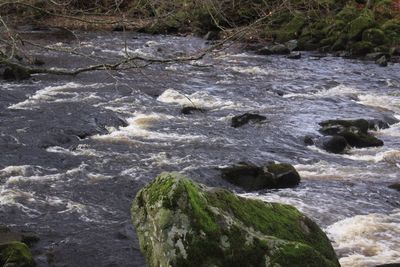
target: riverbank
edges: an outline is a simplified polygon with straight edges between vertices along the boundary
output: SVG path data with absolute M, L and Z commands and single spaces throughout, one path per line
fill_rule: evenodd
M 112 2 L 99 6 L 92 4 L 72 4 L 62 7 L 58 7 L 48 3 L 36 2 L 31 6 L 21 6 L 15 5 L 14 13 L 20 14 L 18 20 L 10 18 L 14 24 L 19 24 L 19 20 L 24 23 L 33 21 L 41 26 L 56 26 L 70 29 L 132 31 L 136 31 L 153 34 L 169 34 L 192 35 L 204 37 L 209 40 L 223 39 L 236 34 L 236 39 L 253 49 L 257 50 L 268 44 L 275 43 L 283 44 L 292 40 L 297 40 L 298 44 L 294 49 L 305 51 L 319 51 L 325 53 L 331 53 L 337 56 L 364 58 L 371 60 L 376 60 L 379 65 L 386 66 L 389 61 L 398 62 L 400 57 L 400 5 L 397 0 L 363 1 L 340 1 L 320 0 L 308 1 L 290 0 L 282 3 L 278 1 L 267 4 L 260 1 L 243 1 L 220 3 L 213 1 L 180 1 L 176 0 L 167 2 L 150 1 L 142 2 L 122 3 L 116 8 Z

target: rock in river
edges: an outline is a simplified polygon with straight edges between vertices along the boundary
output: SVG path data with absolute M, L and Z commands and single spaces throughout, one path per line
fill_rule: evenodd
M 270 188 L 284 188 L 297 186 L 301 180 L 300 176 L 294 167 L 290 164 L 269 162 L 265 167 L 260 167 L 250 163 L 242 163 L 229 167 L 221 169 L 222 177 L 225 180 L 248 191 L 260 190 Z
M 369 147 L 383 146 L 383 141 L 377 138 L 367 131 L 371 128 L 370 124 L 367 120 L 361 119 L 357 120 L 330 120 L 321 122 L 319 125 L 323 127 L 319 130 L 323 135 L 334 136 L 341 136 L 345 138 L 348 144 L 352 147 L 360 148 Z
M 204 109 L 192 106 L 186 106 L 182 108 L 181 111 L 182 114 L 187 115 L 193 114 L 195 112 L 199 112 L 204 113 L 205 111 Z
M 337 258 L 328 238 L 324 233 L 315 223 L 292 206 L 275 203 L 267 203 L 257 200 L 242 198 L 224 189 L 210 188 L 196 183 L 176 173 L 163 173 L 139 192 L 136 196 L 132 206 L 132 218 L 137 231 L 141 249 L 150 267 L 169 266 L 179 267 L 188 266 L 265 266 L 330 267 L 339 266 Z
M 232 127 L 237 128 L 242 126 L 250 122 L 261 122 L 267 119 L 266 118 L 266 117 L 261 115 L 250 113 L 246 113 L 241 115 L 235 116 L 232 118 L 231 125 Z
M 348 144 L 345 138 L 341 136 L 337 135 L 333 135 L 335 136 L 329 136 L 321 138 L 322 144 L 322 148 L 329 152 L 339 154 L 337 153 L 342 153 L 348 146 Z

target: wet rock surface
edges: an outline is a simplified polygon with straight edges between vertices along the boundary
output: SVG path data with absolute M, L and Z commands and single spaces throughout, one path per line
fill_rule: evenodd
M 209 188 L 193 182 L 177 173 L 163 173 L 138 193 L 132 206 L 132 218 L 137 231 L 142 250 L 147 259 L 149 266 L 255 266 L 259 265 L 268 266 L 323 266 L 340 266 L 328 238 L 316 224 L 293 207 L 286 205 L 242 198 L 226 190 L 217 188 Z
M 325 135 L 336 136 L 340 136 L 344 138 L 350 146 L 358 148 L 370 147 L 383 146 L 383 141 L 377 138 L 368 132 L 370 128 L 370 125 L 368 121 L 363 119 L 357 120 L 330 120 L 319 123 L 322 127 L 319 131 Z
M 250 163 L 242 163 L 229 167 L 221 169 L 222 177 L 225 180 L 248 191 L 276 188 L 285 188 L 297 186 L 300 182 L 300 176 L 296 170 L 292 165 L 283 163 L 277 163 L 271 162 L 262 167 L 260 167 Z
M 245 114 L 234 116 L 231 121 L 231 126 L 235 128 L 238 128 L 243 126 L 251 122 L 252 123 L 260 123 L 266 120 L 266 117 L 258 114 L 250 113 L 245 113 Z

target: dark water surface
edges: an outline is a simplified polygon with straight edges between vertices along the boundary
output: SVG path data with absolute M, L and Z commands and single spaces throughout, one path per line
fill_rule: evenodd
M 400 204 L 399 193 L 386 187 L 400 180 L 400 123 L 375 134 L 386 143 L 382 148 L 354 149 L 345 155 L 329 154 L 315 147 L 305 147 L 303 137 L 308 134 L 317 134 L 318 122 L 327 119 L 348 118 L 384 119 L 388 117 L 400 117 L 400 64 L 383 68 L 368 62 L 307 54 L 297 62 L 278 56 L 258 56 L 231 48 L 188 64 L 151 65 L 147 68 L 116 73 L 100 71 L 82 74 L 75 77 L 38 75 L 25 82 L 0 82 L 0 211 L 0 221 L 17 229 L 34 231 L 41 237 L 34 249 L 38 266 L 146 266 L 130 218 L 130 204 L 137 191 L 162 171 L 180 171 L 205 184 L 230 188 L 245 196 L 293 204 L 319 223 L 331 238 L 344 266 L 373 266 L 377 264 L 400 261 Z M 177 37 L 111 34 L 79 34 L 81 43 L 52 43 L 58 47 L 75 47 L 79 51 L 106 58 L 123 57 L 127 53 L 156 57 L 175 56 L 207 47 L 202 39 Z M 293 163 L 304 179 L 298 188 L 250 193 L 241 192 L 218 178 L 218 167 L 244 161 L 261 164 L 271 160 Z M 77 55 L 72 57 L 59 52 L 48 52 L 40 56 L 52 67 L 75 67 L 94 63 L 91 59 Z M 264 124 L 230 128 L 230 117 L 246 112 L 255 112 L 268 117 Z M 191 103 L 188 98 L 198 107 L 206 109 L 205 113 L 181 115 L 180 108 Z

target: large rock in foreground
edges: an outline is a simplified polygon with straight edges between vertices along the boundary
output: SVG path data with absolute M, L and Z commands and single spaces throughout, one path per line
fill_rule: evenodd
M 335 253 L 326 235 L 315 223 L 291 206 L 274 203 L 266 203 L 256 200 L 242 198 L 224 189 L 210 188 L 195 183 L 177 173 L 163 173 L 138 193 L 133 203 L 132 210 L 132 215 L 139 239 L 141 249 L 146 257 L 150 267 L 187 266 L 295 266 L 322 267 L 339 266 Z

